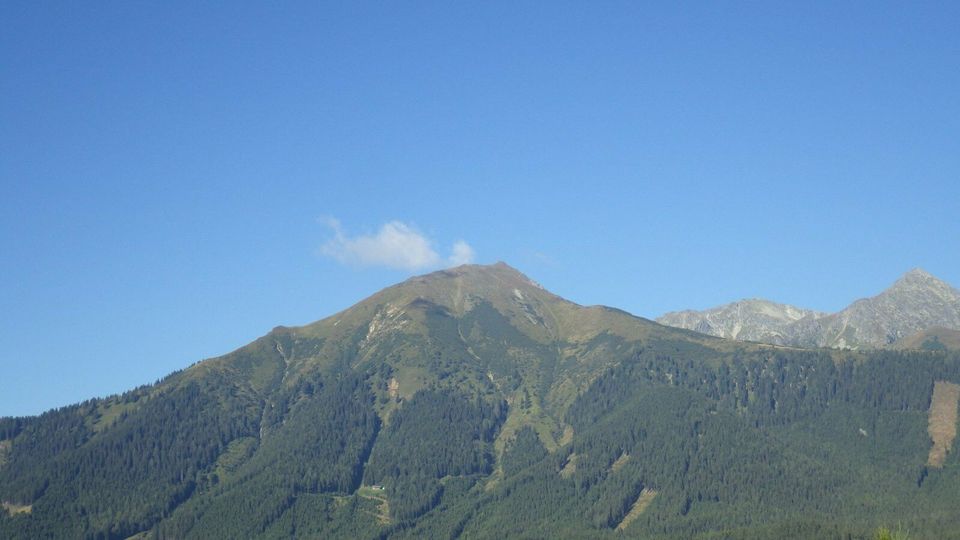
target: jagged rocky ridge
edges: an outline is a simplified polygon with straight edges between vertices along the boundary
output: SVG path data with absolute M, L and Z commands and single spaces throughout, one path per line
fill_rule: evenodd
M 859 300 L 837 313 L 823 313 L 760 299 L 744 300 L 702 311 L 691 310 L 667 313 L 656 320 L 660 323 L 725 338 L 800 347 L 873 348 L 889 346 L 917 333 L 936 327 L 960 331 L 960 291 L 922 269 L 915 269 L 906 273 L 889 288 L 876 296 Z

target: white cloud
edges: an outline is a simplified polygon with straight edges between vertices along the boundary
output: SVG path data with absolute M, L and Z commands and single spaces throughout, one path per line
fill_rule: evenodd
M 473 262 L 474 251 L 465 241 L 459 240 L 453 246 L 451 254 L 445 261 L 433 247 L 433 241 L 421 233 L 414 227 L 399 221 L 391 221 L 383 225 L 375 234 L 369 235 L 350 236 L 346 234 L 338 220 L 331 218 L 326 221 L 335 235 L 321 247 L 321 252 L 344 264 L 360 266 L 380 266 L 409 271 L 414 271 L 439 267 L 445 262 L 452 266 Z
M 458 240 L 453 246 L 451 255 L 449 256 L 448 261 L 450 266 L 457 266 L 465 264 L 469 264 L 473 262 L 475 257 L 475 253 L 472 247 L 466 242 L 462 240 Z

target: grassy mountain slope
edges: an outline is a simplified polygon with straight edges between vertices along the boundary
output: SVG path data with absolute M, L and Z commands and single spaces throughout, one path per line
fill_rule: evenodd
M 902 339 L 896 342 L 893 347 L 897 349 L 954 350 L 960 350 L 960 330 L 955 330 L 939 327 L 927 329 Z

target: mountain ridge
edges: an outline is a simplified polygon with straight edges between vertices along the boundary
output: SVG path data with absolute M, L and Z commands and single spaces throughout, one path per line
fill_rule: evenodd
M 838 312 L 824 313 L 761 299 L 744 300 L 699 311 L 691 310 L 667 313 L 655 319 L 662 324 L 685 328 L 729 339 L 737 339 L 800 347 L 861 348 L 873 348 L 890 346 L 899 340 L 928 328 L 939 327 L 960 330 L 960 291 L 920 268 L 914 268 L 901 276 L 889 287 L 877 295 L 857 300 Z M 759 306 L 776 306 L 777 314 L 773 316 L 764 313 Z

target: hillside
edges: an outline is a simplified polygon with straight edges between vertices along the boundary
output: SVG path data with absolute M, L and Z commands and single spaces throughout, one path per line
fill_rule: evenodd
M 829 314 L 762 300 L 746 300 L 702 311 L 684 311 L 667 313 L 656 320 L 662 324 L 689 329 L 719 337 L 799 347 L 826 347 L 850 349 L 876 348 L 888 346 L 919 332 L 938 327 L 960 331 L 960 291 L 919 268 L 906 273 L 889 288 L 876 296 L 859 300 L 837 313 Z
M 195 364 L 152 385 L 30 417 L 0 419 L 0 538 L 401 538 L 606 537 L 675 538 L 864 537 L 883 524 L 903 523 L 916 538 L 939 538 L 960 533 L 960 466 L 949 426 L 942 426 L 950 400 L 937 401 L 937 467 L 926 465 L 934 443 L 928 431 L 935 383 L 960 383 L 960 356 L 950 351 L 810 351 L 720 339 L 659 324 L 609 307 L 576 305 L 555 295 L 501 262 L 491 266 L 464 266 L 413 278 L 379 292 L 344 311 L 300 328 L 281 327 L 227 355 Z

